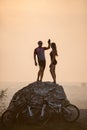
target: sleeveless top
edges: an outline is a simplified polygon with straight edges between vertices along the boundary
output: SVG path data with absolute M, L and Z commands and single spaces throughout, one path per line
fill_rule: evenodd
M 36 53 L 39 61 L 40 60 L 45 60 L 44 48 L 42 47 L 38 47 L 37 49 L 36 47 Z
M 53 57 L 53 53 L 52 50 L 50 54 L 51 60 L 52 62 Z M 53 62 L 51 63 L 55 65 L 57 64 L 57 60 L 55 58 Z

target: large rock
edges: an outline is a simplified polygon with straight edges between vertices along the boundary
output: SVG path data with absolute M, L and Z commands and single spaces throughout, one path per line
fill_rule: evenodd
M 43 97 L 49 102 L 51 102 L 55 104 L 56 104 L 61 100 L 59 99 L 64 99 L 63 102 L 64 100 L 66 104 L 67 100 L 68 102 L 67 97 L 62 86 L 58 84 L 55 84 L 51 82 L 36 82 L 32 83 L 28 85 L 22 89 L 15 93 L 8 107 L 8 109 L 15 109 L 20 106 L 22 106 L 25 102 L 26 104 L 26 101 L 32 105 L 41 105 L 43 102 Z
M 28 123 L 28 124 L 32 123 L 37 124 L 41 126 L 43 126 L 49 121 L 50 117 L 56 117 L 56 115 L 61 115 L 65 120 L 70 122 L 74 121 L 78 119 L 80 114 L 79 111 L 79 109 L 75 106 L 71 104 L 70 103 L 67 99 L 67 97 L 62 86 L 58 84 L 55 84 L 51 82 L 35 82 L 28 85 L 22 89 L 15 93 L 8 107 L 7 111 L 4 112 L 2 116 L 2 123 L 6 126 L 8 127 L 13 125 L 17 122 L 20 123 L 24 123 L 24 124 Z
M 48 104 L 49 103 L 51 103 L 55 108 L 55 105 L 60 106 L 61 103 L 62 105 L 63 106 L 69 104 L 69 100 L 68 102 L 66 95 L 62 86 L 58 84 L 55 84 L 51 82 L 35 82 L 28 85 L 14 94 L 10 103 L 8 107 L 6 112 L 2 115 L 2 121 L 4 125 L 8 127 L 14 124 L 14 121 L 18 121 L 18 122 L 22 121 L 24 123 L 28 123 L 32 122 L 34 123 L 38 123 L 42 125 L 42 121 L 43 122 L 43 126 L 49 119 L 51 114 L 52 115 L 54 116 L 54 112 L 53 109 L 47 109 L 49 108 L 47 104 L 43 105 L 44 102 Z M 43 115 L 43 111 L 44 113 L 44 116 L 40 116 Z M 45 109 L 44 108 L 45 105 Z M 45 113 L 44 111 L 45 110 Z M 41 118 L 42 117 L 44 118 Z

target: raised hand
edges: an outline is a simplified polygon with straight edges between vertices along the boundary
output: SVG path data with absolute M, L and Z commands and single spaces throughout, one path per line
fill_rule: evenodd
M 49 45 L 51 42 L 51 40 L 49 38 L 48 41 Z

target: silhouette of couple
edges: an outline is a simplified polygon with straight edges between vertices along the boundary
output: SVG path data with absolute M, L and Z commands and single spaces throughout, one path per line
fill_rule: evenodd
M 51 46 L 52 52 L 51 50 L 50 55 L 51 63 L 49 67 L 50 67 L 50 72 L 53 79 L 53 82 L 56 83 L 56 78 L 55 67 L 57 63 L 56 56 L 58 56 L 57 51 L 56 45 L 53 41 L 52 44 L 50 38 L 48 41 L 48 47 L 42 47 L 43 43 L 42 41 L 38 41 L 38 46 L 39 47 L 35 48 L 34 53 L 34 61 L 36 66 L 37 66 L 37 62 L 36 57 L 37 56 L 38 61 L 39 69 L 37 77 L 37 81 L 42 81 L 43 76 L 46 64 L 45 54 L 45 50 L 51 49 L 50 48 Z

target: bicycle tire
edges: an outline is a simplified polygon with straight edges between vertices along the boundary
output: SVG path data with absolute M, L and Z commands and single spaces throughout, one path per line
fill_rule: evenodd
M 40 127 L 41 127 L 47 124 L 50 119 L 50 114 L 48 109 L 46 108 L 44 111 L 44 115 L 45 116 L 41 117 L 41 108 L 40 110 L 35 108 L 31 108 L 32 111 L 34 115 L 33 114 L 33 119 L 35 120 L 33 120 L 35 124 L 39 126 Z
M 12 127 L 14 123 L 15 119 L 15 116 L 14 116 L 12 111 L 11 110 L 7 110 L 2 114 L 1 121 L 3 125 L 3 126 L 8 127 Z
M 68 122 L 72 122 L 76 121 L 79 117 L 80 116 L 80 112 L 77 106 L 73 105 L 74 104 L 70 104 L 66 106 L 63 108 L 63 114 L 64 120 Z

